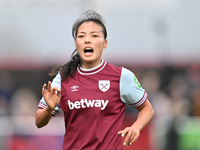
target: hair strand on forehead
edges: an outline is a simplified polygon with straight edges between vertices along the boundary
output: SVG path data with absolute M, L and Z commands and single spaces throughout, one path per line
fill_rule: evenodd
M 104 24 L 105 24 L 104 18 L 99 14 L 96 12 L 92 10 L 89 10 L 87 11 L 81 15 L 80 19 L 79 19 L 76 21 L 75 22 L 73 25 L 72 30 L 72 35 L 74 39 L 75 40 L 76 40 L 77 32 L 78 29 L 80 25 L 84 23 L 84 22 L 88 22 L 90 21 L 94 22 L 98 24 L 102 27 L 105 40 L 107 37 L 107 32 L 106 28 Z

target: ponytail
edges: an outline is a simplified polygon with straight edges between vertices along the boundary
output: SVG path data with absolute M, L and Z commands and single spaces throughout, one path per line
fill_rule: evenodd
M 72 77 L 73 77 L 74 74 L 78 65 L 79 63 L 80 65 L 80 56 L 77 51 L 78 50 L 74 50 L 71 56 L 71 60 L 67 63 L 65 65 L 56 67 L 53 69 L 52 69 L 51 73 L 48 74 L 51 76 L 55 75 L 60 71 L 61 76 L 61 80 L 64 80 L 66 77 L 68 82 L 69 76 Z

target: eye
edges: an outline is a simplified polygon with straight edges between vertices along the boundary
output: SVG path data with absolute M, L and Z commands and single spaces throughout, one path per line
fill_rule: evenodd
M 79 35 L 76 37 L 80 38 L 85 37 L 83 35 Z
M 92 35 L 92 37 L 100 37 L 97 35 Z

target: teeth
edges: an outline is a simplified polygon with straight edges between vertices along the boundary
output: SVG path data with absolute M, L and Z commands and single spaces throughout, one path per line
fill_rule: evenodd
M 85 48 L 85 50 L 91 50 L 91 48 Z

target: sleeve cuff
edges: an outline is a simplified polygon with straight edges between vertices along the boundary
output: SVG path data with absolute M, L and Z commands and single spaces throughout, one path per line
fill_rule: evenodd
M 60 107 L 58 106 L 56 106 L 52 113 L 52 116 L 56 116 L 60 111 Z M 47 105 L 41 102 L 40 102 L 38 106 L 38 108 L 43 109 L 47 107 Z
M 130 104 L 129 105 L 133 107 L 137 107 L 142 105 L 146 100 L 148 96 L 148 95 L 145 91 L 143 95 L 143 96 L 138 102 Z

